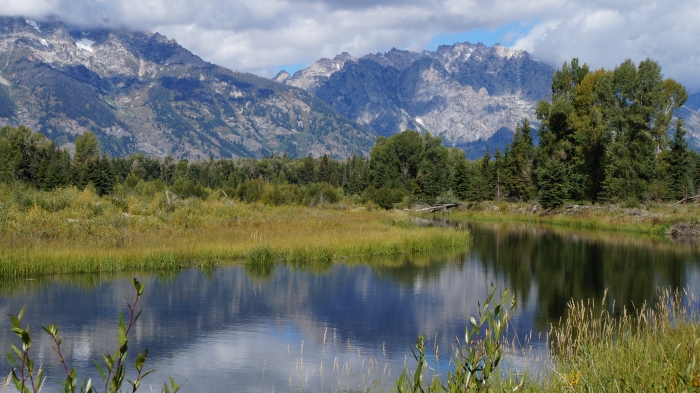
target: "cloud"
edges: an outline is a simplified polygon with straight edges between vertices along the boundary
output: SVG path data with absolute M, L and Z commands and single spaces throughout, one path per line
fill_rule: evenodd
M 700 48 L 694 41 L 700 31 L 700 1 L 664 2 L 652 0 L 587 1 L 579 0 L 280 0 L 11 0 L 0 11 L 4 15 L 20 15 L 41 19 L 51 16 L 76 27 L 106 27 L 158 31 L 177 41 L 206 60 L 234 69 L 271 77 L 281 64 L 305 64 L 346 51 L 356 56 L 397 48 L 427 48 L 435 36 L 449 36 L 476 30 L 495 31 L 522 22 L 528 29 L 503 36 L 503 42 L 515 42 L 514 46 L 530 51 L 538 58 L 556 67 L 575 56 L 595 67 L 611 68 L 628 58 L 638 61 L 650 57 L 659 61 L 667 77 L 674 77 L 694 90 L 700 89 L 694 77 L 700 63 Z
M 700 2 L 696 1 L 670 3 L 646 1 L 631 3 L 624 2 L 599 5 L 583 6 L 573 14 L 551 19 L 538 24 L 525 35 L 516 41 L 514 47 L 527 50 L 543 61 L 559 66 L 565 61 L 575 57 L 586 62 L 593 68 L 603 67 L 612 69 L 628 57 L 637 63 L 649 57 L 659 62 L 666 77 L 674 78 L 684 84 L 691 91 L 696 92 L 700 90 L 700 81 L 697 76 L 700 69 L 700 50 L 696 37 L 700 36 Z

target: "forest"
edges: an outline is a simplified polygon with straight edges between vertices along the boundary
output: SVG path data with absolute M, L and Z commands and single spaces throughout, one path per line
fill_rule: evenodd
M 408 130 L 390 137 L 378 137 L 368 157 L 354 156 L 345 160 L 336 160 L 327 156 L 299 158 L 273 155 L 265 158 L 213 159 L 191 162 L 167 157 L 163 159 L 136 154 L 126 157 L 108 157 L 102 153 L 96 136 L 88 132 L 77 138 L 73 156 L 42 135 L 22 126 L 0 128 L 0 183 L 46 190 L 64 187 L 94 187 L 95 193 L 112 198 L 116 203 L 128 193 L 145 194 L 168 191 L 176 198 L 221 198 L 273 205 L 335 203 L 350 198 L 359 203 L 371 203 L 386 209 L 424 204 L 494 200 L 535 202 L 547 209 L 555 208 L 567 202 L 636 204 L 648 201 L 677 201 L 695 197 L 700 189 L 700 154 L 688 148 L 683 121 L 673 117 L 674 110 L 682 106 L 688 96 L 684 87 L 671 79 L 664 79 L 658 62 L 648 59 L 636 64 L 627 59 L 613 70 L 591 70 L 575 58 L 553 74 L 551 100 L 538 103 L 534 129 L 527 118 L 516 124 L 512 143 L 475 161 L 468 160 L 463 150 L 445 147 L 440 137 Z M 539 138 L 539 145 L 533 143 L 534 132 Z

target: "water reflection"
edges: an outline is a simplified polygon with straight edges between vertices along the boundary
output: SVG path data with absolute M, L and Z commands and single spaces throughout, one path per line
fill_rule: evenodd
M 516 225 L 469 225 L 474 238 L 470 250 L 458 254 L 371 261 L 367 264 L 348 262 L 311 269 L 280 265 L 266 271 L 248 271 L 242 266 L 225 267 L 207 272 L 192 270 L 165 276 L 135 275 L 147 285 L 144 301 L 145 310 L 133 333 L 130 349 L 149 347 L 151 367 L 161 370 L 150 378 L 155 390 L 168 374 L 187 382 L 185 391 L 234 391 L 310 390 L 350 383 L 353 387 L 370 386 L 376 380 L 388 387 L 403 367 L 406 356 L 412 368 L 410 347 L 420 332 L 426 335 L 431 362 L 438 373 L 446 370 L 454 338 L 463 336 L 468 316 L 477 314 L 477 302 L 485 297 L 491 283 L 512 288 L 519 304 L 511 335 L 523 338 L 532 332 L 535 348 L 542 348 L 545 332 L 565 314 L 566 303 L 571 299 L 601 298 L 607 287 L 609 297 L 619 304 L 653 303 L 657 285 L 696 288 L 699 278 L 697 247 L 692 244 L 676 245 L 665 240 L 605 236 Z M 134 294 L 128 277 L 81 276 L 59 279 L 0 283 L 0 313 L 17 313 L 23 304 L 27 306 L 26 321 L 34 328 L 35 340 L 33 350 L 38 363 L 47 364 L 49 376 L 61 378 L 48 336 L 40 333 L 39 324 L 57 323 L 63 332 L 66 359 L 98 380 L 91 361 L 115 347 L 117 313 Z M 11 334 L 6 320 L 0 333 L 2 346 L 8 349 Z M 521 367 L 528 367 L 529 357 L 515 360 Z M 10 370 L 4 358 L 1 369 Z M 53 390 L 52 380 L 47 382 L 48 391 Z

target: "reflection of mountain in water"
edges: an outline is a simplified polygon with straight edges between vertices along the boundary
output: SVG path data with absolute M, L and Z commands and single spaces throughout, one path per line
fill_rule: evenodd
M 373 266 L 337 264 L 321 272 L 306 271 L 277 265 L 266 279 L 250 278 L 242 266 L 220 268 L 212 272 L 188 271 L 176 275 L 146 278 L 145 311 L 134 332 L 131 348 L 149 347 L 153 363 L 165 373 L 176 372 L 213 389 L 236 381 L 238 373 L 255 382 L 266 356 L 273 356 L 267 364 L 270 380 L 284 381 L 300 355 L 299 344 L 305 342 L 304 356 L 310 364 L 321 356 L 336 357 L 356 350 L 400 365 L 419 332 L 425 333 L 431 348 L 435 336 L 445 358 L 455 337 L 462 337 L 469 316 L 477 314 L 477 302 L 484 299 L 491 282 L 512 288 L 518 300 L 518 314 L 513 326 L 521 338 L 532 330 L 544 333 L 565 314 L 566 303 L 571 299 L 601 298 L 608 287 L 608 299 L 615 299 L 618 311 L 621 305 L 653 303 L 656 285 L 681 287 L 691 283 L 688 274 L 697 270 L 697 246 L 676 246 L 661 240 L 653 241 L 603 237 L 524 226 L 479 224 L 471 227 L 474 242 L 467 254 L 458 257 L 428 256 L 415 260 L 378 261 Z M 92 370 L 91 359 L 98 359 L 100 353 L 114 349 L 117 313 L 134 292 L 126 278 L 103 280 L 93 275 L 67 281 L 54 279 L 0 285 L 0 313 L 17 313 L 24 303 L 27 307 L 26 320 L 34 329 L 37 361 L 53 367 L 57 363 L 47 336 L 39 333 L 38 325 L 57 322 L 64 336 L 64 354 L 75 365 Z M 0 331 L 3 348 L 9 348 L 10 331 Z M 208 355 L 217 361 L 210 371 L 198 367 L 209 362 Z M 10 370 L 4 359 L 1 368 Z

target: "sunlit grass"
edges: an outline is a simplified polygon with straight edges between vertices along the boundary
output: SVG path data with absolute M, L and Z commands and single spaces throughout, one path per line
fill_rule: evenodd
M 568 318 L 558 327 L 554 328 L 550 337 L 550 347 L 555 361 L 548 378 L 541 381 L 543 391 L 660 391 L 696 391 L 700 385 L 700 325 L 697 318 L 698 299 L 691 294 L 666 290 L 661 293 L 655 308 L 640 304 L 636 310 L 622 310 L 621 315 L 615 317 L 607 310 L 610 306 L 610 300 L 604 298 L 599 305 L 592 302 L 569 303 Z
M 432 379 L 424 377 L 419 384 L 422 389 L 414 390 L 427 392 L 478 391 L 576 392 L 688 392 L 700 390 L 700 323 L 698 319 L 699 299 L 691 293 L 666 289 L 660 291 L 657 303 L 653 307 L 643 304 L 631 310 L 619 309 L 610 298 L 567 303 L 567 317 L 551 329 L 547 342 L 550 354 L 549 359 L 542 359 L 535 353 L 528 354 L 526 349 L 523 355 L 532 359 L 533 368 L 516 370 L 502 369 L 491 378 L 487 390 L 475 383 L 453 390 L 445 389 L 441 383 L 429 385 Z M 501 344 L 507 345 L 509 338 L 505 336 Z M 450 364 L 454 365 L 454 353 Z M 519 354 L 523 349 L 515 348 Z
M 425 228 L 414 224 L 408 213 L 341 209 L 330 206 L 313 208 L 294 206 L 275 207 L 256 204 L 238 203 L 232 206 L 220 200 L 201 201 L 194 199 L 168 203 L 165 196 L 142 198 L 129 197 L 123 202 L 98 197 L 88 190 L 65 189 L 49 193 L 26 190 L 27 196 L 5 195 L 4 207 L 0 212 L 0 276 L 15 277 L 62 273 L 99 273 L 133 270 L 165 270 L 186 268 L 192 266 L 207 267 L 229 262 L 258 263 L 261 258 L 264 262 L 325 263 L 335 260 L 379 256 L 390 256 L 464 247 L 469 243 L 468 232 L 442 228 Z
M 653 235 L 664 235 L 673 224 L 680 222 L 700 222 L 700 210 L 696 204 L 676 205 L 671 205 L 659 203 L 651 203 L 634 207 L 628 207 L 617 205 L 606 205 L 580 206 L 575 209 L 568 209 L 564 206 L 551 211 L 533 210 L 534 203 L 510 203 L 484 202 L 472 208 L 450 213 L 450 219 L 497 222 L 522 222 L 532 224 L 543 224 L 562 227 L 588 230 Z

